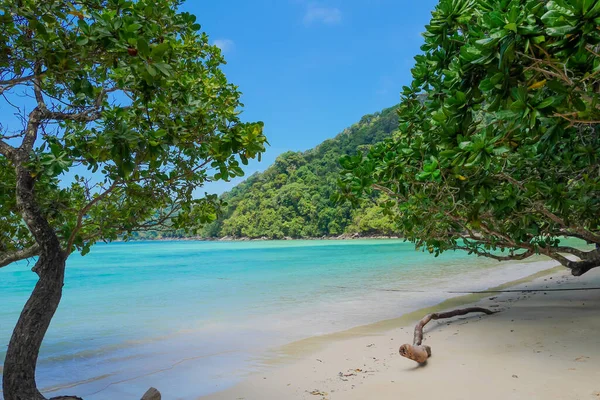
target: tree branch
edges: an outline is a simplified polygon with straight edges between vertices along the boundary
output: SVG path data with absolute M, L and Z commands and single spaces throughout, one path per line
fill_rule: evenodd
M 4 267 L 14 262 L 30 258 L 39 254 L 40 247 L 36 244 L 24 249 L 18 250 L 12 252 L 0 254 L 0 268 Z
M 44 71 L 37 74 L 33 74 L 17 78 L 10 79 L 4 80 L 0 80 L 0 85 L 3 86 L 14 86 L 20 83 L 21 83 L 32 80 L 33 79 L 37 76 L 41 76 L 47 72 L 48 71 Z
M 600 236 L 584 229 L 576 229 L 575 231 L 569 230 L 572 228 L 568 228 L 563 231 L 564 234 L 568 236 L 576 237 L 591 243 L 599 244 L 600 246 Z
M 557 252 L 566 253 L 574 255 L 583 260 L 587 259 L 591 253 L 595 252 L 593 251 L 588 252 L 581 250 L 577 249 L 570 246 L 556 246 L 558 247 L 553 247 Z
M 36 74 L 32 74 L 27 76 L 16 78 L 5 80 L 1 80 L 0 83 L 0 95 L 2 95 L 5 91 L 9 90 L 14 87 L 21 83 L 23 83 L 32 80 L 35 76 L 36 78 Z
M 99 195 L 93 199 L 85 206 L 78 213 L 76 226 L 71 233 L 68 240 L 66 249 L 66 253 L 69 254 L 71 253 L 74 241 L 77 234 L 82 227 L 83 218 L 88 211 L 96 204 L 104 198 L 111 192 L 115 189 L 117 185 L 117 181 L 114 181 L 109 188 Z
M 35 98 L 38 104 L 41 109 L 46 109 L 45 103 L 43 98 L 41 80 L 41 67 L 39 63 L 40 62 L 36 62 L 34 69 L 34 78 L 33 76 L 34 86 L 33 84 Z
M 161 216 L 158 219 L 150 220 L 142 224 L 139 224 L 133 231 L 155 230 L 159 227 L 163 227 L 166 222 L 171 219 L 174 214 L 181 209 L 175 202 L 168 213 Z
M 567 232 L 571 231 L 577 234 L 565 233 L 570 236 L 575 236 L 590 242 L 600 244 L 600 236 L 593 233 L 583 228 L 569 226 L 564 219 L 561 218 L 547 209 L 544 204 L 537 202 L 532 202 L 532 207 L 537 211 L 561 227 Z M 498 177 L 511 183 L 523 191 L 527 191 L 521 182 L 506 174 L 497 174 Z
M 573 276 L 580 276 L 592 269 L 600 266 L 600 257 L 597 257 L 586 260 L 578 261 L 570 261 L 568 268 L 570 268 Z
M 73 113 L 55 112 L 47 110 L 44 110 L 42 114 L 42 119 L 46 119 L 60 121 L 64 121 L 66 120 L 80 122 L 91 122 L 99 119 L 101 115 L 99 111 L 95 108 L 93 109 L 89 109 L 79 113 Z
M 37 138 L 37 134 L 39 127 L 42 113 L 39 107 L 36 107 L 29 115 L 27 126 L 25 132 L 25 136 L 21 145 L 19 149 L 27 153 L 28 154 L 33 148 L 34 143 Z
M 570 268 L 570 266 L 569 266 L 572 261 L 567 258 L 559 253 L 557 252 L 553 252 L 548 249 L 540 249 L 539 251 L 540 253 L 549 257 L 557 261 L 562 265 L 568 268 Z
M 14 153 L 16 149 L 7 143 L 2 140 L 0 140 L 0 154 L 12 160 Z
M 481 251 L 477 249 L 466 247 L 468 246 L 456 246 L 455 249 L 463 250 L 475 253 L 476 255 L 501 261 L 514 261 L 523 260 L 535 254 L 533 250 L 528 250 L 523 253 L 511 255 L 503 256 L 493 254 L 485 251 Z
M 401 199 L 406 201 L 406 198 L 396 193 L 390 189 L 384 186 L 377 184 L 373 184 L 371 185 L 373 189 L 381 191 L 385 193 L 391 197 Z

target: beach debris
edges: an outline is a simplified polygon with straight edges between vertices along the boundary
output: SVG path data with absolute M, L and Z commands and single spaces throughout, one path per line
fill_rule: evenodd
M 316 359 L 316 361 L 323 363 L 324 362 L 320 359 Z
M 159 391 L 153 387 L 152 387 L 142 396 L 141 400 L 161 400 L 161 395 Z
M 339 372 L 338 375 L 343 381 L 347 381 L 348 380 L 343 378 L 347 377 L 355 376 L 359 373 L 366 373 L 371 372 L 373 371 L 369 371 L 358 368 L 354 369 L 349 369 L 347 373 Z
M 576 360 L 573 361 L 580 362 L 585 362 L 591 357 L 585 356 L 580 356 L 574 359 Z
M 432 320 L 444 319 L 476 312 L 484 313 L 488 315 L 494 314 L 495 312 L 485 308 L 477 307 L 470 307 L 472 308 L 460 309 L 439 313 L 432 313 L 427 315 L 416 324 L 414 331 L 414 335 L 413 344 L 404 344 L 398 349 L 401 356 L 408 358 L 421 364 L 425 363 L 431 355 L 431 350 L 430 346 L 422 345 L 423 337 L 423 327 Z
M 324 392 L 317 389 L 316 389 L 309 392 L 308 393 L 312 395 L 319 396 L 326 396 L 329 394 L 326 392 Z
M 373 343 L 370 344 L 365 347 L 372 347 L 376 345 Z

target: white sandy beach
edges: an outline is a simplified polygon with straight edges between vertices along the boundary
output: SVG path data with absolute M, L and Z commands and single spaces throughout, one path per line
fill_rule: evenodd
M 600 268 L 578 278 L 570 276 L 566 269 L 556 268 L 528 279 L 504 285 L 500 289 L 535 289 L 544 291 L 527 293 L 519 292 L 464 296 L 452 299 L 430 309 L 418 311 L 402 317 L 334 334 L 311 338 L 281 348 L 281 356 L 269 361 L 262 372 L 253 374 L 237 386 L 202 398 L 211 400 L 328 399 L 360 400 L 365 399 L 389 400 L 406 399 L 600 399 L 600 290 L 591 289 L 600 287 Z M 414 323 L 428 312 L 452 309 L 474 304 L 502 312 L 489 316 L 474 315 L 432 322 L 426 326 L 424 343 L 432 346 L 432 356 L 426 366 L 421 366 L 398 355 L 398 346 L 412 341 Z M 573 288 L 585 288 L 590 290 L 561 291 Z

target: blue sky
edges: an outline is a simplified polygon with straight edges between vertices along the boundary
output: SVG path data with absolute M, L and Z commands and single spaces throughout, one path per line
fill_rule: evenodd
M 438 0 L 325 0 L 317 2 L 305 0 L 238 0 L 196 1 L 188 0 L 182 8 L 196 15 L 202 28 L 223 51 L 228 62 L 224 68 L 229 80 L 240 87 L 245 105 L 243 120 L 262 120 L 265 124 L 265 133 L 271 145 L 267 150 L 261 163 L 252 163 L 246 168 L 247 176 L 254 172 L 266 169 L 281 152 L 306 150 L 335 135 L 359 120 L 361 116 L 397 104 L 402 86 L 410 82 L 410 68 L 422 42 L 421 35 Z M 231 183 L 219 182 L 207 186 L 206 191 L 219 193 L 232 187 L 238 180 Z
M 241 117 L 247 121 L 264 121 L 265 133 L 270 143 L 261 163 L 253 162 L 245 168 L 246 176 L 229 182 L 212 182 L 196 192 L 199 197 L 205 192 L 220 194 L 255 172 L 265 170 L 278 155 L 288 150 L 299 151 L 307 150 L 336 135 L 366 114 L 375 112 L 398 103 L 402 86 L 410 83 L 410 68 L 423 40 L 421 35 L 438 0 L 409 1 L 405 0 L 218 0 L 213 1 L 187 0 L 181 8 L 195 15 L 212 42 L 221 48 L 228 62 L 223 68 L 230 82 L 238 85 L 243 94 L 244 111 Z M 20 127 L 20 121 L 14 117 L 12 108 L 1 102 L 0 107 L 0 123 L 13 129 Z M 69 181 L 73 174 L 84 172 L 72 170 L 66 174 L 65 181 Z M 21 98 L 26 106 L 29 99 Z

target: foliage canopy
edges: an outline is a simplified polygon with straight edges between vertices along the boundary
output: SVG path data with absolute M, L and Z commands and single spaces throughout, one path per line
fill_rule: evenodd
M 363 116 L 360 121 L 346 129 L 334 138 L 327 140 L 310 150 L 303 152 L 286 152 L 279 156 L 273 165 L 263 172 L 255 174 L 221 197 L 229 204 L 222 217 L 205 228 L 204 235 L 211 237 L 235 237 L 281 239 L 285 237 L 308 238 L 358 233 L 363 235 L 394 234 L 393 224 L 373 201 L 365 202 L 360 209 L 352 210 L 349 204 L 337 204 L 329 198 L 337 192 L 337 183 L 340 171 L 339 158 L 343 155 L 356 153 L 357 149 L 364 151 L 370 146 L 390 136 L 399 124 L 394 108 L 389 108 L 377 113 Z
M 344 196 L 353 202 L 375 190 L 384 191 L 392 200 L 381 204 L 393 215 L 401 233 L 421 247 L 437 254 L 447 250 L 460 249 L 501 260 L 522 259 L 534 254 L 544 254 L 558 261 L 579 275 L 600 264 L 600 250 L 585 251 L 559 244 L 560 236 L 575 237 L 600 245 L 600 138 L 598 132 L 600 117 L 600 30 L 600 0 L 553 1 L 525 0 L 440 0 L 424 33 L 423 54 L 417 56 L 411 85 L 404 88 L 402 103 L 398 110 L 400 125 L 398 134 L 371 149 L 367 156 L 346 156 L 342 162 L 346 170 L 340 185 Z
M 168 229 L 193 229 L 216 218 L 221 203 L 214 195 L 196 199 L 193 191 L 208 181 L 244 175 L 240 164 L 261 155 L 265 144 L 261 123 L 242 123 L 239 118 L 241 103 L 238 88 L 228 83 L 219 66 L 225 62 L 219 49 L 211 44 L 192 14 L 177 11 L 180 1 L 115 0 L 63 1 L 5 1 L 0 1 L 0 91 L 6 100 L 2 107 L 13 107 L 24 126 L 1 126 L 0 143 L 0 265 L 37 253 L 38 244 L 23 220 L 15 190 L 18 167 L 27 169 L 34 178 L 37 205 L 68 252 L 75 248 L 86 252 L 96 240 L 113 240 L 119 235 L 150 228 L 159 229 L 168 222 Z M 23 95 L 31 98 L 24 104 L 20 99 Z

